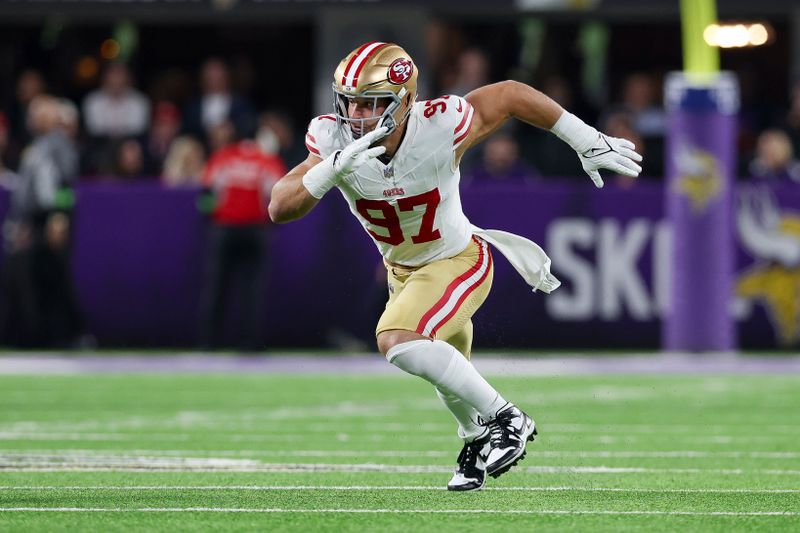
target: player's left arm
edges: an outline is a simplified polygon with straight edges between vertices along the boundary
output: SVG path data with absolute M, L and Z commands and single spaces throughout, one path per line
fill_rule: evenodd
M 467 138 L 457 149 L 456 156 L 459 160 L 467 149 L 479 143 L 513 117 L 527 123 L 550 131 L 569 144 L 577 153 L 583 168 L 592 179 L 598 188 L 604 185 L 598 169 L 607 169 L 626 176 L 637 177 L 642 168 L 636 163 L 643 159 L 635 150 L 634 144 L 626 139 L 614 138 L 601 133 L 561 107 L 558 103 L 534 88 L 522 83 L 510 80 L 480 87 L 464 97 L 474 109 L 471 129 Z

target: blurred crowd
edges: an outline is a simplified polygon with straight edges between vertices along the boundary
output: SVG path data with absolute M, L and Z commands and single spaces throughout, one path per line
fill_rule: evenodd
M 642 179 L 663 179 L 666 118 L 663 103 L 663 73 L 631 72 L 622 78 L 621 83 L 603 105 L 595 105 L 565 75 L 554 73 L 543 76 L 539 82 L 533 81 L 532 85 L 607 134 L 632 140 L 644 157 Z M 462 175 L 467 180 L 499 182 L 582 178 L 573 153 L 568 147 L 548 133 L 511 121 L 495 135 L 487 139 L 477 154 L 469 154 L 462 168 Z M 800 80 L 790 92 L 789 102 L 784 106 L 772 104 L 761 106 L 769 110 L 750 107 L 745 100 L 741 113 L 738 136 L 736 177 L 741 180 L 754 179 L 775 182 L 786 181 L 800 183 L 800 164 L 796 157 L 800 150 Z M 438 72 L 438 84 L 443 94 L 463 94 L 492 81 L 489 56 L 478 48 L 466 48 Z M 615 176 L 615 180 L 621 185 L 632 186 L 635 182 L 623 176 Z M 743 92 L 749 91 L 749 87 L 743 86 Z
M 77 151 L 77 175 L 86 180 L 130 180 L 159 179 L 167 186 L 198 185 L 207 160 L 212 153 L 236 139 L 253 138 L 265 153 L 278 155 L 290 168 L 305 157 L 301 130 L 281 107 L 258 111 L 250 97 L 233 89 L 229 65 L 221 58 L 208 58 L 197 71 L 196 95 L 184 96 L 187 90 L 174 91 L 174 96 L 151 96 L 142 91 L 129 67 L 121 63 L 109 63 L 98 77 L 98 85 L 79 102 L 60 100 L 61 127 Z M 531 83 L 567 108 L 574 111 L 610 135 L 630 138 L 644 156 L 643 176 L 658 179 L 662 176 L 665 127 L 661 75 L 644 72 L 629 72 L 603 106 L 589 105 L 579 89 L 566 76 L 553 72 Z M 519 182 L 581 176 L 574 155 L 565 145 L 547 133 L 512 122 L 463 160 L 462 174 L 464 181 Z M 766 120 L 752 121 L 744 108 L 740 127 L 738 175 L 773 180 L 800 180 L 796 155 L 800 149 L 800 82 L 795 87 L 784 110 Z M 11 185 L 11 174 L 19 171 L 24 150 L 33 141 L 29 113 L 33 100 L 49 94 L 44 74 L 31 68 L 16 76 L 16 90 L 11 101 L 0 103 L 0 167 L 3 183 Z M 466 47 L 435 62 L 431 78 L 437 94 L 464 94 L 493 80 L 489 55 L 479 48 Z
M 98 87 L 87 94 L 79 104 L 62 99 L 62 128 L 72 140 L 78 155 L 78 174 L 82 179 L 107 180 L 160 179 L 168 186 L 200 184 L 202 171 L 210 154 L 236 139 L 255 138 L 266 153 L 294 157 L 294 127 L 287 115 L 278 111 L 257 112 L 248 97 L 237 93 L 231 88 L 229 68 L 223 60 L 211 57 L 202 65 L 199 75 L 199 93 L 184 103 L 152 98 L 138 89 L 129 67 L 121 63 L 109 63 L 101 75 Z M 0 108 L 0 160 L 5 173 L 18 171 L 24 150 L 31 142 L 34 135 L 30 128 L 29 108 L 38 97 L 48 95 L 47 84 L 41 71 L 30 69 L 17 76 L 15 98 Z
M 210 58 L 200 70 L 200 93 L 180 107 L 169 100 L 153 100 L 136 88 L 129 68 L 121 63 L 108 63 L 98 87 L 87 94 L 79 107 L 69 99 L 49 95 L 43 75 L 35 70 L 24 71 L 17 79 L 16 98 L 0 116 L 0 186 L 10 191 L 10 200 L 3 226 L 3 260 L 0 293 L 0 342 L 21 346 L 92 346 L 93 340 L 86 330 L 74 293 L 70 261 L 75 198 L 74 187 L 78 180 L 115 181 L 160 180 L 166 186 L 191 186 L 198 190 L 197 208 L 209 219 L 208 251 L 200 313 L 200 343 L 209 350 L 222 344 L 221 325 L 228 289 L 233 283 L 245 287 L 240 299 L 247 306 L 239 337 L 242 349 L 258 348 L 262 272 L 266 250 L 267 199 L 272 186 L 287 171 L 281 151 L 291 157 L 292 127 L 288 118 L 280 112 L 268 111 L 257 114 L 248 98 L 231 90 L 228 66 L 220 59 Z

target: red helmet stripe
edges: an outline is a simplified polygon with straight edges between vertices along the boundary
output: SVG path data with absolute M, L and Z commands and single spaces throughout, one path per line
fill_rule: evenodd
M 352 87 L 356 87 L 358 83 L 358 77 L 366 62 L 373 53 L 387 44 L 382 42 L 372 42 L 363 46 L 356 52 L 345 70 L 342 81 L 342 85 Z
M 354 76 L 352 86 L 354 87 L 358 85 L 358 79 L 361 72 L 368 59 L 376 52 L 383 47 L 386 46 L 386 43 L 382 43 L 382 44 L 369 52 L 359 66 Z
M 347 74 L 350 70 L 353 64 L 364 49 L 376 42 L 370 42 L 361 46 L 352 56 L 345 69 L 343 73 L 343 77 L 341 82 L 342 86 L 346 84 L 346 78 Z

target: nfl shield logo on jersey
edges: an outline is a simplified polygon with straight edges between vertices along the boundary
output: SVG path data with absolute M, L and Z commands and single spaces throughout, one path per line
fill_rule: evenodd
M 383 174 L 385 178 L 392 178 L 394 175 L 394 171 L 393 167 L 387 167 L 383 169 Z

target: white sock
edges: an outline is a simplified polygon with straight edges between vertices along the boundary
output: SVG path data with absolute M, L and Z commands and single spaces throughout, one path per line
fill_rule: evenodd
M 406 372 L 423 378 L 445 393 L 456 397 L 475 409 L 485 420 L 494 419 L 496 412 L 507 403 L 502 397 L 452 345 L 440 340 L 415 340 L 395 345 L 387 352 L 386 357 L 388 361 Z
M 460 438 L 466 442 L 471 442 L 488 431 L 486 427 L 478 424 L 478 412 L 471 406 L 456 396 L 443 392 L 437 388 L 436 391 L 438 396 L 452 414 L 458 423 L 458 434 Z

